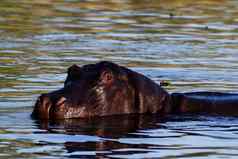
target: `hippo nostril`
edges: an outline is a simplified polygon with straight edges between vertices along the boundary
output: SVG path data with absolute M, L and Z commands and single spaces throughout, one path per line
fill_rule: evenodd
M 65 97 L 62 97 L 57 101 L 56 106 L 59 106 L 65 103 L 66 99 Z
M 32 115 L 38 118 L 43 119 L 48 119 L 49 117 L 49 112 L 52 105 L 51 99 L 48 96 L 44 94 L 40 96 L 37 100 L 34 108 L 33 113 Z
M 46 109 L 48 109 L 51 105 L 51 101 L 49 97 L 45 96 L 43 96 L 42 98 L 41 96 L 40 102 L 42 107 Z

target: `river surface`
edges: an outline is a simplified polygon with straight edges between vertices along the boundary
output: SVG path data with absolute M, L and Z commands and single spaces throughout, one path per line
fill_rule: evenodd
M 43 158 L 47 159 L 70 158 L 159 158 L 167 159 L 174 158 L 238 158 L 238 117 L 196 115 L 170 116 L 163 118 L 156 116 L 121 116 L 83 120 L 68 120 L 53 122 L 40 122 L 29 118 L 34 102 L 39 94 L 61 88 L 66 75 L 67 68 L 75 63 L 80 65 L 97 62 L 101 60 L 109 60 L 128 67 L 144 74 L 157 82 L 164 80 L 169 81 L 170 85 L 165 88 L 170 92 L 201 91 L 238 92 L 238 0 L 232 0 L 128 0 L 2 0 L 0 4 L 0 158 L 25 158 Z

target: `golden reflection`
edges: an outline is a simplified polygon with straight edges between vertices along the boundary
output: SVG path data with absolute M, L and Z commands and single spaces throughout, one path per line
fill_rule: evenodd
M 108 19 L 108 22 L 104 25 L 112 25 L 112 27 L 120 27 L 120 25 L 114 25 L 113 20 L 119 16 L 119 19 L 134 19 L 138 22 L 158 23 L 163 23 L 164 19 L 162 18 L 155 18 L 147 21 L 146 18 L 149 18 L 150 13 L 157 13 L 156 17 L 161 14 L 169 18 L 169 15 L 190 16 L 192 15 L 197 16 L 209 15 L 214 16 L 220 13 L 212 9 L 224 7 L 232 7 L 233 3 L 231 1 L 223 0 L 203 0 L 199 1 L 183 0 L 149 0 L 151 1 L 141 0 L 115 1 L 116 0 L 106 1 L 74 1 L 70 2 L 59 0 L 51 1 L 53 0 L 46 0 L 38 1 L 34 0 L 30 1 L 26 0 L 20 3 L 16 1 L 2 1 L 0 5 L 1 12 L 0 17 L 4 22 L 0 24 L 0 29 L 7 31 L 10 35 L 10 32 L 14 32 L 14 34 L 22 36 L 51 32 L 68 31 L 78 32 L 78 29 L 89 29 L 88 32 L 100 32 L 101 29 L 97 29 L 97 27 L 84 24 L 81 19 L 85 20 L 94 18 L 97 22 L 97 19 Z M 60 18 L 64 22 L 65 20 L 65 27 L 59 27 L 59 23 L 52 21 L 56 18 Z M 133 16 L 134 12 L 137 12 L 141 10 L 145 17 L 139 14 Z M 182 21 L 178 19 L 177 23 L 182 23 Z M 220 11 L 224 14 L 224 9 Z M 236 11 L 233 16 L 237 15 Z M 185 23 L 186 19 L 182 19 Z M 79 20 L 74 21 L 75 18 Z
M 3 0 L 0 4 L 0 74 L 0 80 L 5 82 L 0 84 L 0 88 L 9 88 L 26 84 L 17 78 L 23 75 L 32 76 L 32 80 L 37 80 L 37 76 L 42 74 L 46 75 L 58 73 L 65 74 L 67 67 L 75 63 L 81 64 L 92 63 L 101 60 L 110 60 L 126 66 L 133 67 L 174 68 L 193 68 L 210 69 L 235 68 L 236 62 L 230 57 L 238 48 L 236 41 L 238 37 L 237 31 L 238 1 L 220 0 L 202 0 L 198 1 L 186 0 L 94 0 L 87 1 L 73 0 L 66 1 L 64 0 L 25 0 L 21 1 L 13 0 Z M 210 64 L 210 58 L 217 59 L 217 63 Z M 43 85 L 47 86 L 47 82 L 39 82 L 38 85 Z M 9 80 L 8 76 L 13 76 L 15 80 Z M 225 59 L 222 65 L 219 59 Z M 227 55 L 223 52 L 232 52 Z

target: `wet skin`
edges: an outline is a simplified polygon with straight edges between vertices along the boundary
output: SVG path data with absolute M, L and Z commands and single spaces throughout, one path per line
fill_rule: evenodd
M 171 99 L 172 103 L 171 104 L 173 108 L 173 113 L 204 113 L 211 114 L 232 115 L 238 115 L 238 94 L 233 93 L 229 93 L 209 92 L 190 92 L 186 93 L 172 93 L 171 95 Z
M 210 113 L 235 114 L 238 110 L 236 106 L 238 103 L 238 94 L 219 93 L 207 92 L 179 93 L 174 93 L 170 94 L 162 87 L 143 75 L 133 71 L 127 68 L 107 61 L 103 61 L 95 64 L 91 64 L 82 66 L 74 65 L 69 68 L 67 77 L 63 88 L 46 94 L 42 94 L 37 100 L 33 111 L 32 116 L 39 119 L 57 119 L 80 118 L 89 118 L 97 116 L 106 116 L 124 114 L 139 114 L 148 113 L 153 114 L 157 113 L 161 115 L 172 113 Z

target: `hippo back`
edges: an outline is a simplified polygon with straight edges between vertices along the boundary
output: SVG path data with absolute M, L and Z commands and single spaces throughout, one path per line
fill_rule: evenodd
M 208 92 L 190 92 L 188 93 L 172 93 L 171 96 L 172 101 L 173 113 L 207 113 L 212 114 L 237 115 L 238 113 L 238 94 L 234 93 L 228 93 Z

